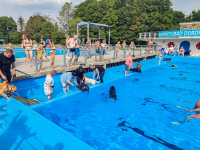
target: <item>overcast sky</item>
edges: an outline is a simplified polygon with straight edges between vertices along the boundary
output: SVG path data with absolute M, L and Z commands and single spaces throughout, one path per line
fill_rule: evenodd
M 20 15 L 27 21 L 32 14 L 36 12 L 37 12 L 41 13 L 45 15 L 49 15 L 53 18 L 54 18 L 55 20 L 58 15 L 58 11 L 60 11 L 62 7 L 62 6 L 66 1 L 70 1 L 75 5 L 76 5 L 84 1 L 85 0 L 0 0 L 0 16 L 11 16 L 16 22 Z M 198 10 L 200 5 L 200 0 L 172 0 L 173 4 L 173 7 L 176 11 L 177 10 L 183 11 L 187 16 L 193 10 Z

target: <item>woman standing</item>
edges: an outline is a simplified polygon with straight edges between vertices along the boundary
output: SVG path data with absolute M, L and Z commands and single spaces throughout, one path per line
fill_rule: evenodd
M 22 42 L 21 42 L 21 46 L 23 51 L 26 48 L 24 47 L 25 35 L 24 34 L 22 35 Z M 26 61 L 28 63 L 28 59 Z M 24 51 L 24 52 L 26 52 Z M 27 54 L 25 53 L 25 54 Z M 27 55 L 26 56 L 27 56 Z
M 117 57 L 119 50 L 121 47 L 120 41 L 118 41 L 116 45 L 116 60 L 117 58 Z
M 68 34 L 66 37 L 66 42 L 67 54 L 66 58 L 71 58 L 69 56 L 70 50 L 68 49 L 69 45 L 68 47 L 68 41 L 70 38 L 70 36 Z
M 43 41 L 43 37 L 40 37 L 40 41 L 39 44 L 42 45 L 43 45 L 43 55 L 45 56 L 46 60 L 46 62 L 48 62 L 48 58 L 46 52 L 45 53 L 46 45 L 46 44 L 44 40 Z
M 159 66 L 162 58 L 163 51 L 160 51 L 159 56 Z
M 91 44 L 90 37 L 87 37 L 86 48 L 87 46 L 87 58 L 88 58 L 92 57 L 90 55 Z
M 25 36 L 24 44 L 23 44 L 25 48 L 25 52 L 27 57 L 28 63 L 30 63 L 30 68 L 32 66 L 32 62 L 34 66 L 33 54 L 32 49 L 32 41 L 27 33 Z
M 47 96 L 47 97 L 50 101 L 51 95 L 53 92 L 52 88 L 55 86 L 53 86 L 54 82 L 53 75 L 54 77 L 57 73 L 57 71 L 56 70 L 52 70 L 46 77 L 44 84 L 44 92 Z
M 131 42 L 130 46 L 129 47 L 129 57 L 131 54 L 131 50 L 134 50 L 135 45 L 134 42 Z
M 122 44 L 123 48 L 123 53 L 125 53 L 126 47 L 126 41 L 124 40 Z

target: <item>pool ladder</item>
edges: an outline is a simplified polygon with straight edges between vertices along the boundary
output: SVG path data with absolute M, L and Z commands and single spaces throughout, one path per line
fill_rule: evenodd
M 25 99 L 20 97 L 17 97 L 16 99 L 24 104 L 28 106 L 33 105 L 40 103 L 42 102 L 36 99 L 32 99 L 32 100 L 28 98 Z

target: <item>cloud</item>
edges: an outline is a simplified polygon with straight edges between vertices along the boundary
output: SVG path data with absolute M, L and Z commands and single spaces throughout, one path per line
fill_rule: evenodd
M 66 2 L 70 2 L 70 0 L 7 0 L 7 2 L 11 4 L 20 5 L 24 6 L 29 5 L 40 4 L 38 5 L 45 4 L 58 4 L 56 5 L 64 4 Z

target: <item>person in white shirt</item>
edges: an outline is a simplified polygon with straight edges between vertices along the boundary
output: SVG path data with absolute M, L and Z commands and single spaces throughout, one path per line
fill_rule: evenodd
M 164 51 L 165 55 L 167 55 L 169 51 L 169 50 L 168 46 L 167 46 Z
M 47 97 L 50 101 L 51 95 L 53 92 L 52 87 L 55 87 L 53 86 L 54 82 L 53 76 L 57 74 L 57 71 L 56 70 L 52 70 L 46 77 L 44 84 L 44 92 L 47 96 Z

